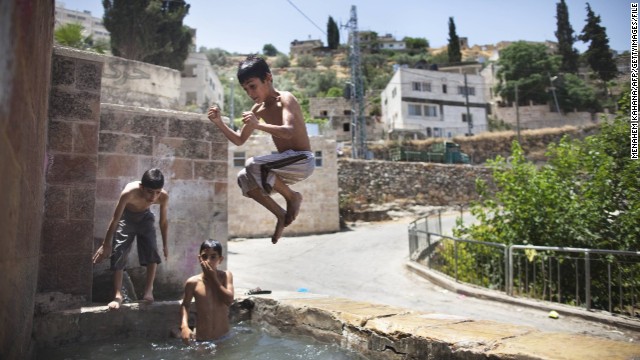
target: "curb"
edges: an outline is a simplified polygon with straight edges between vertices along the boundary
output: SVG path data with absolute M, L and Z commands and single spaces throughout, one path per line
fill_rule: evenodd
M 408 270 L 445 289 L 462 295 L 485 299 L 522 306 L 529 307 L 545 311 L 549 311 L 553 310 L 567 316 L 578 317 L 587 320 L 623 328 L 633 331 L 640 332 L 640 321 L 635 321 L 631 319 L 603 312 L 590 311 L 583 309 L 562 304 L 539 300 L 526 299 L 507 295 L 503 293 L 472 285 L 458 282 L 454 279 L 448 276 L 430 269 L 413 261 L 407 261 L 405 264 Z

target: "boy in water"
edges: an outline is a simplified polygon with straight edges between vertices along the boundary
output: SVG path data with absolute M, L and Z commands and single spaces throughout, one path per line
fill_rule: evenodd
M 161 260 L 157 250 L 156 237 L 156 231 L 154 227 L 155 217 L 149 208 L 155 204 L 160 204 L 160 218 L 159 222 L 162 238 L 165 260 L 168 256 L 167 239 L 168 222 L 167 217 L 168 195 L 164 188 L 164 178 L 162 172 L 158 169 L 150 169 L 144 173 L 141 180 L 128 183 L 122 191 L 102 245 L 93 256 L 93 264 L 97 263 L 110 256 L 111 260 L 111 270 L 114 270 L 114 300 L 108 304 L 110 309 L 118 309 L 122 303 L 123 297 L 121 292 L 123 273 L 133 241 L 137 238 L 137 247 L 140 266 L 146 266 L 146 281 L 143 298 L 146 302 L 153 303 L 153 284 L 157 267 Z
M 314 172 L 315 162 L 300 105 L 295 97 L 289 92 L 275 90 L 273 83 L 273 78 L 269 67 L 264 59 L 251 54 L 239 64 L 237 74 L 238 80 L 247 94 L 255 103 L 251 110 L 242 113 L 243 127 L 238 131 L 234 131 L 222 121 L 220 111 L 216 105 L 209 108 L 208 117 L 234 145 L 241 146 L 255 130 L 265 131 L 271 135 L 278 153 L 254 157 L 247 160 L 245 168 L 238 173 L 238 182 L 244 195 L 253 199 L 275 215 L 277 222 L 272 238 L 272 243 L 276 243 L 282 235 L 284 228 L 292 223 L 298 215 L 303 197 L 300 193 L 292 190 L 288 185 L 301 181 L 309 177 Z M 286 200 L 286 212 L 270 196 L 273 191 L 280 193 Z
M 233 277 L 231 271 L 217 270 L 224 258 L 222 254 L 222 245 L 217 240 L 207 240 L 201 244 L 198 258 L 202 269 L 201 273 L 190 278 L 186 281 L 183 299 L 181 305 L 181 337 L 186 346 L 194 338 L 199 341 L 208 341 L 219 340 L 229 333 L 229 308 L 234 299 Z M 195 297 L 196 311 L 196 325 L 195 334 L 191 330 L 188 323 L 190 303 Z

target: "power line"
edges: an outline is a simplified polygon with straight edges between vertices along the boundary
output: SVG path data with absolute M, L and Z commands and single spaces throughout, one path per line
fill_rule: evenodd
M 288 3 L 292 6 L 301 14 L 318 29 L 326 36 L 327 35 L 325 31 L 320 27 L 312 20 L 302 11 L 290 0 L 287 0 Z

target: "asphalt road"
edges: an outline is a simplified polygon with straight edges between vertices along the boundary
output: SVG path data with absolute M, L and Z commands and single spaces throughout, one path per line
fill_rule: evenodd
M 353 223 L 348 230 L 330 234 L 290 237 L 284 237 L 274 246 L 269 239 L 234 239 L 228 243 L 228 269 L 234 274 L 234 286 L 247 289 L 257 287 L 270 290 L 297 291 L 305 289 L 309 292 L 407 308 L 420 311 L 453 315 L 477 320 L 481 319 L 534 327 L 544 331 L 586 334 L 624 341 L 640 341 L 640 333 L 578 318 L 561 315 L 560 320 L 547 317 L 549 312 L 490 300 L 483 300 L 454 293 L 439 287 L 404 268 L 408 258 L 407 226 L 410 218 L 380 223 Z M 443 219 L 443 229 L 453 222 L 455 216 Z

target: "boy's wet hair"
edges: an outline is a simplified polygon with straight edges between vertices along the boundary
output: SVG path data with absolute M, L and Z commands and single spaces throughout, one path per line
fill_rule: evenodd
M 143 175 L 141 181 L 141 186 L 152 189 L 162 189 L 164 185 L 164 177 L 161 171 L 157 168 L 153 168 L 146 171 Z
M 237 75 L 238 81 L 242 84 L 251 78 L 259 78 L 263 83 L 266 78 L 267 74 L 271 73 L 270 69 L 264 58 L 252 54 L 252 55 L 247 56 L 244 60 L 239 63 L 238 68 Z
M 206 240 L 201 244 L 199 253 L 201 254 L 205 249 L 212 249 L 217 252 L 219 256 L 222 256 L 222 246 L 220 242 L 216 240 L 211 239 L 207 239 L 209 240 Z

